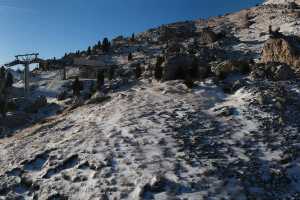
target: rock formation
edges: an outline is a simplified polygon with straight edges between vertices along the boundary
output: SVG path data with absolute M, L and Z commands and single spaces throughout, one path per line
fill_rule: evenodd
M 267 40 L 263 47 L 261 60 L 263 63 L 274 62 L 285 63 L 292 66 L 294 68 L 298 70 L 299 70 L 300 66 L 300 52 L 298 48 L 294 46 L 291 42 L 284 38 L 272 38 L 268 40 Z
M 163 64 L 164 72 L 164 80 L 173 80 L 191 78 L 198 79 L 207 77 L 209 70 L 209 68 L 207 64 L 199 61 L 196 57 L 188 55 L 181 54 L 179 55 L 170 56 Z

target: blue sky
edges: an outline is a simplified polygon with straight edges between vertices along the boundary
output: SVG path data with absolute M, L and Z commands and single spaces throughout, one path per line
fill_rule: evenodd
M 0 64 L 10 61 L 15 54 L 20 54 L 34 52 L 39 52 L 43 58 L 54 57 L 52 56 L 60 57 L 66 52 L 86 49 L 88 45 L 92 45 L 104 37 L 112 38 L 119 35 L 129 36 L 134 32 L 140 32 L 157 26 L 162 24 L 191 19 L 205 18 L 230 12 L 253 6 L 262 0 L 0 0 Z

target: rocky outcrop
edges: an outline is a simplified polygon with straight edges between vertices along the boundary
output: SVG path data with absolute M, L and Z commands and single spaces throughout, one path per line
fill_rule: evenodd
M 265 42 L 262 52 L 261 62 L 265 63 L 274 62 L 285 63 L 295 68 L 295 69 L 299 69 L 300 67 L 300 55 L 299 50 L 296 45 L 293 44 L 288 40 L 284 38 L 271 38 Z
M 167 44 L 166 53 L 170 55 L 176 53 L 180 53 L 184 48 L 184 46 L 179 43 L 175 42 L 171 42 Z
M 223 62 L 214 64 L 212 65 L 211 70 L 216 76 L 220 78 L 224 78 L 230 74 L 232 73 L 236 73 L 236 72 L 244 74 L 249 72 L 250 65 L 248 61 L 229 60 Z
M 264 65 L 265 64 L 257 65 L 253 68 L 253 69 L 251 73 L 251 78 L 254 80 L 260 79 L 259 80 L 267 79 L 275 81 L 281 81 L 293 79 L 296 76 L 294 72 L 289 66 L 285 64 L 275 63 L 271 63 Z
M 194 35 L 195 33 L 195 26 L 193 22 L 186 23 L 182 22 L 183 23 L 178 23 L 167 25 L 160 27 L 159 32 L 159 40 L 164 42 L 170 40 L 179 39 L 179 40 L 188 38 Z
M 209 68 L 207 64 L 199 61 L 196 57 L 190 55 L 186 55 L 182 54 L 181 55 L 177 55 L 171 56 L 163 63 L 164 73 L 164 80 L 174 80 L 190 78 L 195 79 L 201 78 L 205 78 L 208 74 L 209 72 Z
M 202 44 L 210 44 L 216 42 L 220 37 L 220 36 L 211 30 L 207 28 L 203 29 L 200 33 L 200 35 L 199 42 Z

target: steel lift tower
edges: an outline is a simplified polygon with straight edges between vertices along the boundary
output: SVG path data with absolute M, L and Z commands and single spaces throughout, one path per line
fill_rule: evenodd
M 25 88 L 24 86 L 25 91 L 25 95 L 28 96 L 30 91 L 30 70 L 29 68 L 30 64 L 39 63 L 42 61 L 42 60 L 38 58 L 39 53 L 33 53 L 31 54 L 17 55 L 16 54 L 15 59 L 13 62 L 3 65 L 6 67 L 10 67 L 18 65 L 24 65 L 24 78 Z

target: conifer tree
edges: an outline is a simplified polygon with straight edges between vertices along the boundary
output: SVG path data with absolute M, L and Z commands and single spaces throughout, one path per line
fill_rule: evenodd
M 92 49 L 92 54 L 96 54 L 97 52 L 97 45 L 94 45 Z
M 158 81 L 162 80 L 163 76 L 163 71 L 162 64 L 164 61 L 165 60 L 161 57 L 158 57 L 156 63 L 154 71 L 154 78 Z
M 102 49 L 104 52 L 108 52 L 110 48 L 111 45 L 108 39 L 109 38 L 104 38 L 102 44 Z
M 87 55 L 91 55 L 91 47 L 89 46 L 87 50 Z
M 13 76 L 11 72 L 9 71 L 6 76 L 6 88 L 8 88 L 12 87 L 13 83 Z
M 135 40 L 135 34 L 133 33 L 131 37 L 131 41 L 134 42 Z
M 140 78 L 142 74 L 142 70 L 140 64 L 137 64 L 135 70 L 135 75 L 136 79 L 139 79 Z
M 102 48 L 101 47 L 101 41 L 98 41 L 97 46 L 98 49 Z
M 108 79 L 111 81 L 113 79 L 115 71 L 114 67 L 110 67 L 108 74 Z
M 102 90 L 101 89 L 104 85 L 104 74 L 102 70 L 99 70 L 97 73 L 97 82 L 96 86 L 98 91 Z
M 5 79 L 6 70 L 5 69 L 3 65 L 0 70 L 0 78 L 1 80 Z
M 128 54 L 128 61 L 131 61 L 133 58 L 133 56 L 131 52 Z
M 89 91 L 90 93 L 90 97 L 96 92 L 95 89 L 95 85 L 93 81 L 90 83 Z

